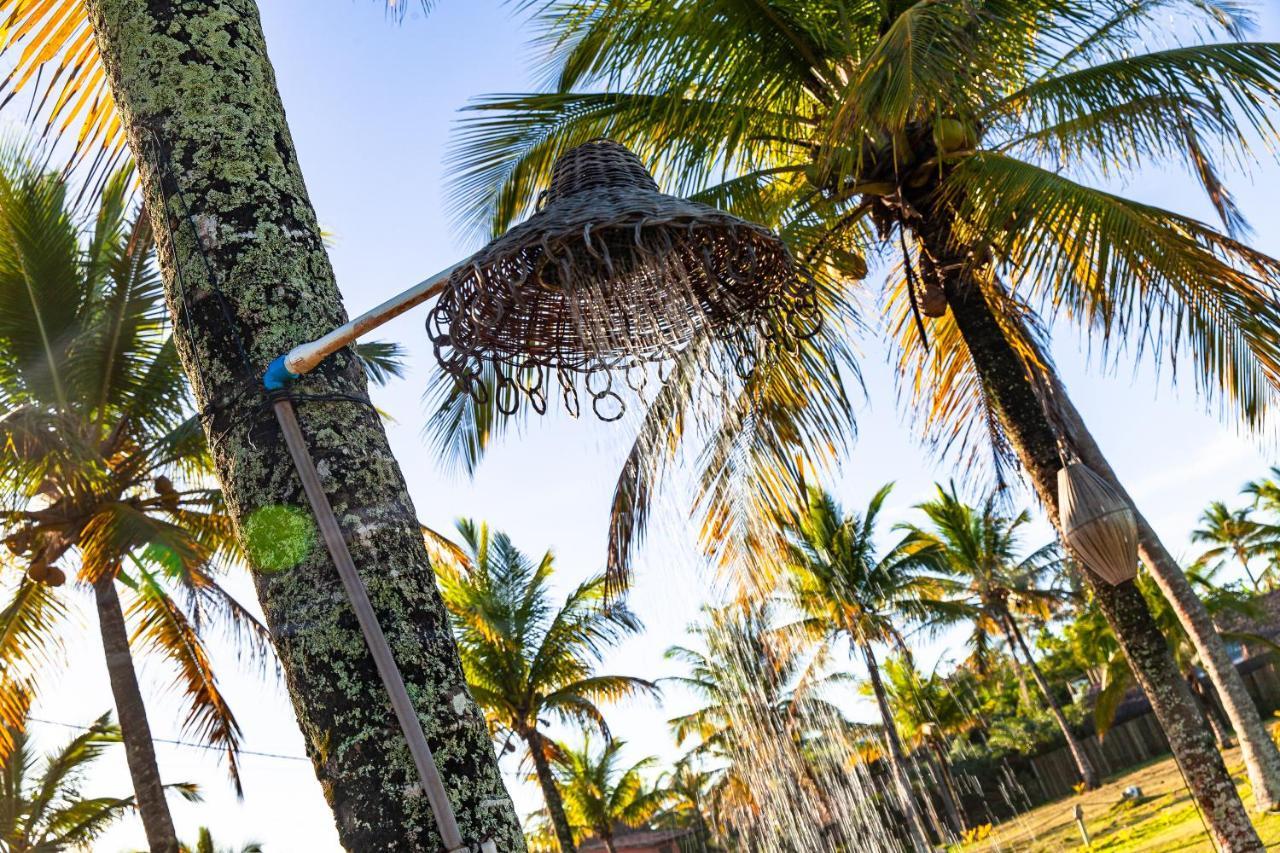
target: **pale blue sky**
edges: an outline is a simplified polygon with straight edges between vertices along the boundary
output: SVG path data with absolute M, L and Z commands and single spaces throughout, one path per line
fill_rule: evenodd
M 520 22 L 494 0 L 442 0 L 428 19 L 414 9 L 396 26 L 369 0 L 260 0 L 270 50 L 304 172 L 322 223 L 335 237 L 332 256 L 349 310 L 360 312 L 474 249 L 456 239 L 444 215 L 444 148 L 457 111 L 473 95 L 530 88 Z M 609 496 L 628 436 L 624 427 L 553 417 L 495 449 L 472 483 L 443 474 L 419 436 L 423 415 L 420 397 L 430 356 L 419 310 L 391 324 L 382 335 L 406 343 L 412 356 L 410 377 L 375 395 L 393 417 L 392 442 L 424 522 L 443 531 L 462 514 L 487 519 L 529 552 L 555 548 L 564 589 L 602 567 Z M 1130 490 L 1176 553 L 1189 553 L 1187 533 L 1208 500 L 1233 497 L 1242 481 L 1262 473 L 1271 458 L 1255 441 L 1235 435 L 1204 414 L 1187 384 L 1179 395 L 1145 369 L 1123 366 L 1108 377 L 1088 370 L 1076 337 L 1064 333 L 1055 342 L 1056 357 L 1074 398 Z M 208 801 L 200 808 L 174 804 L 181 834 L 191 837 L 200 823 L 211 825 L 223 845 L 257 838 L 271 852 L 338 850 L 331 817 L 307 762 L 245 756 L 246 800 L 238 804 L 216 762 L 197 750 L 161 745 L 158 749 L 165 781 L 200 781 Z M 858 406 L 859 445 L 830 485 L 852 507 L 861 506 L 884 481 L 898 481 L 886 521 L 910 518 L 910 507 L 952 472 L 927 460 L 898 412 L 883 352 L 872 338 L 860 343 L 868 398 Z M 672 507 L 640 560 L 632 604 L 649 629 L 610 656 L 612 671 L 648 676 L 671 673 L 661 654 L 696 613 L 708 587 Z M 238 671 L 229 654 L 219 661 L 249 749 L 302 757 L 304 750 L 282 687 Z M 71 646 L 73 665 L 35 711 L 38 717 L 84 724 L 110 706 L 89 607 L 84 607 L 85 641 Z M 629 740 L 633 754 L 675 755 L 663 721 L 689 706 L 687 697 L 670 690 L 663 704 L 643 703 L 609 713 L 615 733 Z M 1232 180 L 1242 206 L 1255 224 L 1258 247 L 1280 255 L 1280 216 L 1273 213 L 1280 169 L 1270 166 Z M 1211 213 L 1191 182 L 1180 174 L 1152 174 L 1126 188 L 1140 198 L 1208 218 Z M 157 737 L 180 738 L 179 706 L 168 696 L 150 702 Z M 119 793 L 128 787 L 122 755 L 113 755 L 93 779 L 94 790 Z M 99 850 L 141 848 L 141 830 L 132 820 L 110 834 Z M 1274 0 L 1266 0 L 1259 38 L 1280 39 L 1280 18 Z M 515 792 L 522 814 L 539 805 L 530 788 Z M 62 729 L 36 725 L 42 744 L 64 737 Z M 145 669 L 147 684 L 163 684 L 163 673 Z M 952 652 L 946 639 L 929 647 L 937 656 Z M 505 762 L 513 783 L 517 765 Z M 251 597 L 247 582 L 234 586 Z M 867 711 L 850 702 L 853 716 Z

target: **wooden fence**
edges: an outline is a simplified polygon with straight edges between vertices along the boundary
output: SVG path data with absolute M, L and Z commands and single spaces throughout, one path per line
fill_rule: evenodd
M 1102 775 L 1119 773 L 1155 758 L 1168 754 L 1168 744 L 1149 706 L 1137 715 L 1115 725 L 1101 742 L 1094 734 L 1081 740 L 1088 756 Z M 1025 764 L 1026 772 L 1020 774 L 1027 798 L 1038 804 L 1072 794 L 1078 775 L 1068 750 L 1064 747 L 1030 759 Z M 1275 660 L 1270 656 L 1247 658 L 1238 666 L 1248 692 L 1265 717 L 1280 708 L 1280 673 Z

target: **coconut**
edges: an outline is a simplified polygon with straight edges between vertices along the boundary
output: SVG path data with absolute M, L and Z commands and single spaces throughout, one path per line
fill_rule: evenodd
M 920 311 L 926 316 L 932 318 L 939 318 L 946 314 L 948 306 L 945 294 L 942 288 L 933 282 L 925 282 L 920 300 Z
M 945 118 L 938 121 L 934 127 L 934 134 L 935 142 L 939 150 L 945 153 L 952 153 L 960 150 L 973 148 L 977 143 L 976 134 L 971 126 L 966 123 L 954 118 Z
M 66 575 L 62 570 L 55 566 L 48 566 L 44 582 L 51 587 L 60 587 L 66 582 Z

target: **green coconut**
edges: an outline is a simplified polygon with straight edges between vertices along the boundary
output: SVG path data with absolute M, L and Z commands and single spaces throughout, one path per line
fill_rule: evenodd
M 975 147 L 977 143 L 977 137 L 975 129 L 970 124 L 954 118 L 945 118 L 938 121 L 934 126 L 934 134 L 935 142 L 939 150 L 945 153 L 950 153 Z

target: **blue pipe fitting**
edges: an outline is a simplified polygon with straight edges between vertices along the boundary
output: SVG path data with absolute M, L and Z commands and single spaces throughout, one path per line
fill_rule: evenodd
M 263 384 L 268 391 L 279 391 L 287 389 L 293 381 L 299 378 L 299 374 L 294 373 L 287 368 L 284 354 L 274 359 L 269 365 L 263 377 Z

